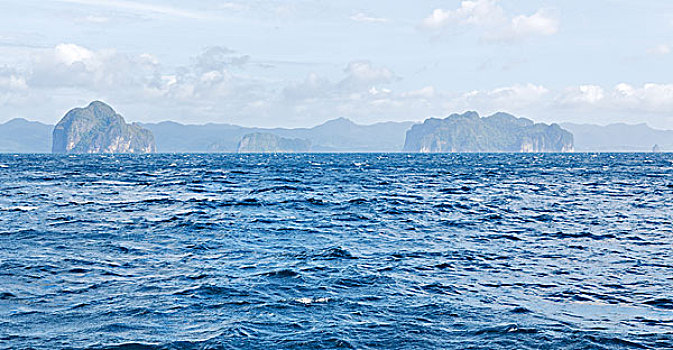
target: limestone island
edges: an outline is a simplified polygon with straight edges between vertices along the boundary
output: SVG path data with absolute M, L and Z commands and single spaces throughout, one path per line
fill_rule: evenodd
M 294 139 L 285 138 L 269 133 L 265 133 L 257 132 L 244 135 L 240 141 L 237 148 L 237 153 L 302 153 L 309 152 L 311 147 L 311 142 L 307 140 L 292 138 Z
M 535 123 L 528 119 L 516 117 L 506 113 L 497 113 L 491 116 L 482 118 L 475 112 L 467 112 L 463 114 L 453 114 L 444 119 L 432 118 L 426 120 L 421 124 L 414 125 L 407 133 L 403 152 L 438 153 L 469 152 L 525 152 L 529 153 L 546 152 L 572 152 L 574 148 L 573 134 L 556 124 Z
M 153 133 L 137 124 L 127 124 L 122 116 L 117 113 L 108 105 L 99 101 L 94 101 L 84 108 L 76 108 L 68 112 L 58 123 L 54 128 L 53 133 L 52 153 L 61 154 L 85 154 L 108 153 L 131 153 L 140 154 L 157 152 Z

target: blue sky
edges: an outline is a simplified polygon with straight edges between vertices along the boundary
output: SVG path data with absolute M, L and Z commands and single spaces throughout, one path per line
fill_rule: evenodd
M 247 1 L 53 0 L 0 1 L 0 122 L 18 117 L 54 123 L 69 109 L 96 99 L 107 101 L 130 121 L 174 120 L 189 123 L 217 122 L 261 126 L 312 126 L 336 117 L 346 117 L 360 123 L 394 120 L 414 120 L 473 109 L 485 115 L 501 110 L 543 122 L 564 121 L 605 124 L 612 122 L 645 122 L 657 128 L 673 128 L 673 2 L 605 0 L 587 1 L 478 0 L 466 1 L 367 1 L 251 0 Z

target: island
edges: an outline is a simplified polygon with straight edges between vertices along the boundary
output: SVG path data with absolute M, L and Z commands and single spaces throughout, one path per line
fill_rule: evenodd
M 541 123 L 537 123 L 525 118 L 519 118 L 506 113 L 497 113 L 488 117 L 480 117 L 477 112 L 468 112 L 461 114 L 453 114 L 444 119 L 432 118 L 426 120 L 421 124 L 414 125 L 407 133 L 403 152 L 426 153 L 483 152 L 572 152 L 574 148 L 573 143 L 573 135 L 556 124 L 549 125 Z
M 304 153 L 310 151 L 311 143 L 310 141 L 302 139 L 296 139 L 285 138 L 269 133 L 264 133 L 258 132 L 256 133 L 251 133 L 243 136 L 238 145 L 237 150 L 238 153 Z
M 127 124 L 122 116 L 117 113 L 108 105 L 99 101 L 94 101 L 84 108 L 76 108 L 68 112 L 58 123 L 54 128 L 52 138 L 52 153 L 61 154 L 77 153 L 82 154 L 109 153 L 133 153 L 140 154 L 157 152 L 153 133 L 137 124 Z

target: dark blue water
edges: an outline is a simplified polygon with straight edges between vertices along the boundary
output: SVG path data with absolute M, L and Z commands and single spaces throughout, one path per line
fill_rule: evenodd
M 433 348 L 458 349 L 573 349 L 673 348 L 673 154 L 461 155 L 390 155 L 242 155 L 66 156 L 0 155 L 0 348 L 81 349 L 355 348 L 360 349 Z

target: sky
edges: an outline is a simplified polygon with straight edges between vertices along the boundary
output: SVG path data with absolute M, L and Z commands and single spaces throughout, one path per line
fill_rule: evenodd
M 152 122 L 171 120 L 186 123 L 223 123 L 267 127 L 305 127 L 343 116 L 363 125 L 384 121 L 416 121 L 472 110 L 486 116 L 500 110 L 537 121 L 605 124 L 617 122 L 645 123 L 657 128 L 673 130 L 673 1 L 579 0 L 473 0 L 469 1 L 329 0 L 165 1 L 139 0 L 0 0 L 0 123 L 18 117 L 55 124 L 68 110 L 98 99 L 107 102 L 129 121 Z

